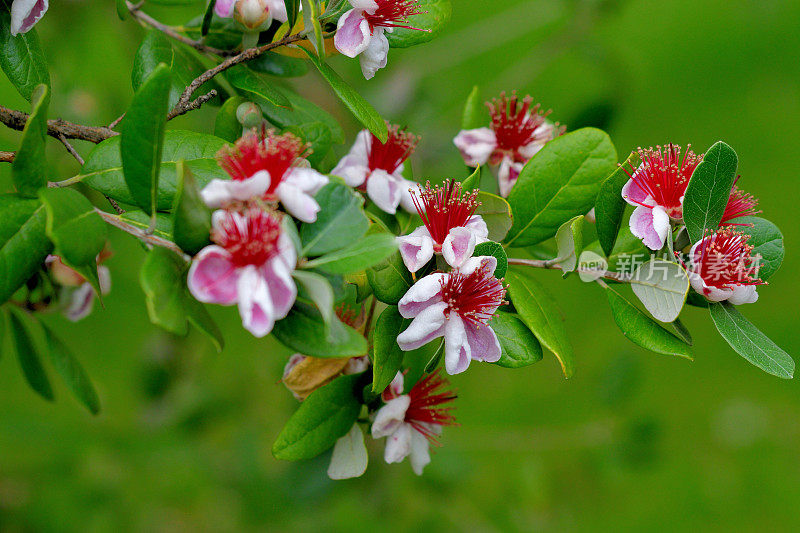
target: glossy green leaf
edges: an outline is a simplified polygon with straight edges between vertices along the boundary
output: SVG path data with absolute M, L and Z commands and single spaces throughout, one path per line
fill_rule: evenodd
M 745 318 L 739 312 L 734 305 L 724 302 L 710 304 L 709 308 L 712 319 L 717 329 L 732 348 L 749 362 L 768 373 L 786 379 L 793 378 L 795 364 L 792 358 Z
M 194 255 L 210 243 L 211 221 L 211 210 L 207 207 L 202 198 L 196 182 L 191 172 L 182 160 L 177 165 L 178 186 L 172 215 L 173 227 L 173 240 L 183 250 L 190 255 Z
M 271 334 L 286 346 L 301 354 L 317 357 L 358 357 L 366 354 L 368 348 L 366 340 L 362 335 L 352 328 L 336 320 L 331 322 L 330 331 L 330 341 L 326 324 L 318 311 L 298 303 L 293 308 L 285 318 L 276 322 Z
M 46 215 L 44 207 L 38 199 L 24 199 L 14 195 L 0 195 L 0 303 L 6 302 L 43 264 L 47 256 L 54 247 L 46 235 Z
M 468 177 L 461 182 L 462 192 L 470 192 L 474 190 L 480 188 L 481 173 L 481 167 L 479 166 L 474 169 L 474 171 Z
M 487 224 L 488 232 L 488 238 L 494 241 L 501 242 L 507 235 L 509 230 L 513 224 L 512 211 L 508 202 L 504 199 L 498 196 L 484 191 L 480 191 L 477 198 L 480 203 L 474 214 L 480 215 Z
M 243 128 L 237 117 L 237 108 L 248 100 L 240 96 L 235 96 L 226 100 L 219 110 L 216 117 L 214 127 L 214 135 L 230 143 L 234 143 L 242 136 Z
M 158 210 L 170 210 L 173 206 L 178 181 L 176 167 L 178 160 L 184 160 L 196 179 L 201 189 L 214 178 L 228 179 L 227 174 L 217 165 L 216 154 L 226 144 L 224 140 L 214 136 L 182 130 L 170 130 L 165 133 L 161 158 L 161 165 L 158 183 Z M 135 202 L 125 183 L 120 156 L 120 138 L 117 136 L 102 142 L 90 153 L 82 169 L 80 177 L 83 183 L 100 192 L 122 203 L 131 204 Z
M 320 122 L 326 125 L 331 131 L 332 140 L 336 143 L 343 143 L 345 140 L 343 131 L 337 120 L 328 112 L 291 90 L 278 88 L 291 103 L 291 109 L 277 106 L 262 98 L 255 97 L 253 101 L 260 105 L 265 116 L 270 122 L 282 128 L 286 128 L 290 126 L 301 126 L 309 123 Z
M 40 191 L 39 195 L 46 209 L 46 233 L 55 246 L 55 253 L 71 266 L 95 265 L 97 257 L 105 246 L 108 234 L 106 224 L 95 210 L 93 205 L 81 194 L 75 190 L 66 188 L 47 188 Z
M 291 105 L 289 101 L 283 93 L 275 89 L 271 81 L 262 75 L 255 72 L 243 65 L 237 65 L 225 71 L 225 77 L 232 86 L 245 92 L 249 95 L 255 95 L 262 98 L 276 106 L 291 109 Z
M 555 354 L 561 364 L 563 372 L 567 379 L 574 374 L 574 355 L 572 346 L 568 339 L 567 334 L 556 303 L 550 295 L 541 284 L 520 267 L 512 266 L 506 274 L 509 296 L 520 317 L 542 344 Z
M 308 37 L 314 48 L 318 57 L 323 58 L 326 56 L 324 38 L 319 19 L 321 13 L 320 4 L 320 0 L 300 0 L 302 7 L 301 11 L 304 23 L 304 29 L 313 29 L 313 34 Z
M 302 48 L 307 54 L 337 96 L 362 124 L 384 144 L 388 138 L 388 128 L 386 122 L 369 102 L 368 102 L 337 73 L 331 67 L 309 52 Z
M 302 59 L 288 56 L 273 52 L 266 52 L 245 63 L 252 71 L 279 77 L 298 77 L 307 74 L 309 70 L 308 62 Z
M 713 231 L 718 228 L 730 195 L 731 190 L 735 180 L 738 163 L 738 158 L 736 153 L 729 145 L 719 140 L 705 154 L 701 163 L 695 168 L 686 190 L 683 202 L 683 218 L 692 243 L 696 242 L 702 238 L 708 228 Z
M 115 0 L 116 7 L 116 11 L 119 19 L 123 21 L 127 19 L 129 11 L 128 10 L 126 0 Z
M 507 271 L 508 265 L 507 255 L 505 250 L 498 242 L 488 241 L 476 245 L 473 253 L 473 257 L 482 256 L 493 256 L 497 261 L 497 266 L 494 272 L 494 276 L 499 279 L 504 277 Z
M 31 100 L 34 89 L 41 84 L 50 86 L 50 80 L 47 62 L 35 29 L 13 36 L 10 32 L 10 12 L 11 0 L 0 0 L 0 67 L 5 73 L 11 83 L 26 100 Z
M 558 251 L 554 263 L 561 265 L 562 270 L 565 274 L 574 271 L 577 265 L 578 258 L 583 250 L 583 229 L 584 215 L 579 215 L 564 223 L 558 230 L 555 238 Z
M 300 235 L 303 247 L 302 256 L 316 256 L 326 254 L 345 247 L 360 239 L 369 228 L 369 221 L 362 209 L 363 199 L 349 187 L 339 180 L 332 180 L 317 193 L 315 199 L 321 208 L 314 223 L 301 225 Z
M 660 326 L 643 312 L 628 301 L 611 287 L 606 286 L 606 293 L 615 323 L 627 338 L 636 344 L 646 349 L 660 354 L 673 355 L 693 359 L 687 344 L 671 333 Z
M 437 37 L 449 21 L 452 13 L 452 6 L 450 0 L 419 0 L 419 10 L 420 14 L 409 17 L 408 26 L 417 29 L 395 28 L 393 32 L 385 34 L 391 47 L 404 48 L 427 42 Z
M 351 245 L 327 254 L 310 261 L 306 264 L 307 268 L 316 268 L 332 274 L 345 274 L 364 270 L 382 262 L 398 250 L 394 236 L 386 233 L 381 233 L 366 236 Z
M 32 337 L 33 333 L 32 329 L 35 325 L 30 317 L 23 312 L 13 308 L 9 314 L 10 320 L 11 342 L 18 359 L 24 377 L 31 388 L 46 400 L 53 401 L 54 395 L 50 381 L 42 364 L 36 342 Z
M 213 47 L 228 50 L 233 49 L 240 45 L 242 41 L 242 35 L 241 26 L 232 18 L 222 18 L 217 16 L 212 9 L 208 9 L 203 15 L 199 15 L 182 26 L 184 31 L 190 38 L 197 39 L 203 38 L 203 42 L 208 45 Z M 205 19 L 210 11 L 210 20 Z
M 54 367 L 77 400 L 84 404 L 91 413 L 97 415 L 100 411 L 100 402 L 96 391 L 86 371 L 70 350 L 55 334 L 46 324 L 42 324 L 47 343 L 50 360 Z
M 481 96 L 480 88 L 476 84 L 473 88 L 466 101 L 462 115 L 461 129 L 466 130 L 475 129 L 488 126 L 488 113 L 485 102 Z
M 602 183 L 595 202 L 595 214 L 598 239 L 603 250 L 607 256 L 611 254 L 622 224 L 624 212 L 627 203 L 622 196 L 622 190 L 629 178 L 628 172 L 632 173 L 638 162 L 638 155 L 634 151 L 621 166 L 620 166 L 606 179 Z
M 607 133 L 593 128 L 584 128 L 561 136 L 547 143 L 524 167 L 508 198 L 515 218 L 505 242 L 510 246 L 527 246 L 539 243 L 553 236 L 561 225 L 576 215 L 588 212 L 593 206 L 602 181 L 614 170 L 617 160 L 616 151 Z
M 38 85 L 31 94 L 32 110 L 23 130 L 21 145 L 12 164 L 12 178 L 17 191 L 21 194 L 27 196 L 35 196 L 38 190 L 47 185 L 47 174 L 45 148 L 47 136 L 47 113 L 50 99 L 49 88 L 45 85 Z
M 203 16 L 201 26 L 201 34 L 204 38 L 209 33 L 211 26 L 214 14 L 214 10 L 217 0 L 210 0 L 206 8 L 206 10 Z
M 543 359 L 543 351 L 539 341 L 521 319 L 512 313 L 496 312 L 489 325 L 496 334 L 502 350 L 500 359 L 494 364 L 507 368 L 519 368 L 531 365 Z
M 300 7 L 300 0 L 284 0 L 285 8 L 287 15 L 288 20 L 287 20 L 289 28 L 294 28 L 299 13 Z
M 376 298 L 380 301 L 395 306 L 413 284 L 413 279 L 411 274 L 405 266 L 398 251 L 381 262 L 366 271 L 368 281 Z
M 158 209 L 158 185 L 169 94 L 171 83 L 171 77 L 169 67 L 163 63 L 154 69 L 136 93 L 123 121 L 121 131 L 120 151 L 125 181 L 135 204 L 148 214 L 152 215 Z
M 296 461 L 310 459 L 331 448 L 337 440 L 348 432 L 356 421 L 362 406 L 356 388 L 361 376 L 357 374 L 339 377 L 310 394 L 288 421 L 273 445 L 272 452 L 277 459 Z
M 333 143 L 333 139 L 330 129 L 324 124 L 320 122 L 313 122 L 302 125 L 286 127 L 286 130 L 294 134 L 310 146 L 310 152 L 305 158 L 315 167 L 320 164 L 323 159 L 329 152 Z
M 666 323 L 673 322 L 679 315 L 683 307 L 690 286 L 688 277 L 685 270 L 679 264 L 659 259 L 651 259 L 636 268 L 631 279 L 631 286 L 634 293 L 650 313 L 658 320 Z
M 142 230 L 147 230 L 151 223 L 151 217 L 139 210 L 131 209 L 119 215 L 114 215 L 119 219 Z M 164 213 L 158 213 L 156 217 L 156 224 L 153 230 L 153 234 L 159 237 L 172 241 L 173 239 L 172 233 L 173 225 L 172 217 L 168 214 Z
M 758 276 L 761 280 L 767 281 L 780 267 L 785 254 L 782 233 L 776 225 L 765 219 L 758 217 L 742 217 L 736 220 L 737 224 L 752 224 L 752 226 L 740 226 L 736 229 L 750 236 L 748 244 L 753 246 L 752 256 L 760 256 Z
M 397 336 L 408 327 L 412 320 L 402 318 L 396 306 L 389 306 L 378 316 L 373 335 L 374 342 L 373 351 L 373 376 L 372 391 L 378 394 L 387 388 L 399 370 L 400 372 L 405 354 L 397 343 Z

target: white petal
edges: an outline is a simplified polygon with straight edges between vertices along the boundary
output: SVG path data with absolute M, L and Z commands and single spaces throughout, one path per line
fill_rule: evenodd
M 260 270 L 260 274 L 263 278 L 267 286 L 270 303 L 272 307 L 273 318 L 277 320 L 285 318 L 296 300 L 297 290 L 293 279 L 291 276 L 291 270 L 287 268 L 283 261 L 276 257 L 267 262 Z
M 488 228 L 486 224 L 481 215 L 473 215 L 469 220 L 465 226 L 471 230 L 475 235 L 478 243 L 485 242 L 488 238 Z
M 354 58 L 365 51 L 373 39 L 370 30 L 369 22 L 364 18 L 364 11 L 360 9 L 351 9 L 341 16 L 338 22 L 337 29 L 334 39 L 334 46 L 339 52 L 348 57 Z
M 408 424 L 402 423 L 394 433 L 387 438 L 384 456 L 385 461 L 390 464 L 400 462 L 411 453 L 411 436 L 414 429 Z
M 67 300 L 67 305 L 63 312 L 64 316 L 72 322 L 76 322 L 84 318 L 92 312 L 95 295 L 92 286 L 88 283 L 84 283 L 76 288 L 66 288 L 61 294 L 61 298 Z
M 630 229 L 634 236 L 639 237 L 647 247 L 653 250 L 658 250 L 664 246 L 665 240 L 670 228 L 669 217 L 661 206 L 656 206 L 652 209 L 643 206 L 639 206 L 632 212 L 629 222 Z
M 465 328 L 467 335 L 467 339 L 470 345 L 471 355 L 472 359 L 480 361 L 491 362 L 495 362 L 499 360 L 501 356 L 501 347 L 498 339 L 492 328 L 488 324 L 474 325 L 476 324 L 465 323 Z
M 205 204 L 212 208 L 218 208 L 227 203 L 233 201 L 243 201 L 262 196 L 268 189 L 271 181 L 269 173 L 265 170 L 256 172 L 253 176 L 244 180 L 226 180 L 214 179 L 200 192 Z
M 413 471 L 418 475 L 422 475 L 425 466 L 431 462 L 429 447 L 429 443 L 426 437 L 418 431 L 414 430 L 411 435 L 411 445 L 410 460 Z
M 402 395 L 389 401 L 377 411 L 375 418 L 372 424 L 371 433 L 373 438 L 379 438 L 393 434 L 403 423 L 406 413 L 410 404 L 410 396 L 406 395 Z
M 363 432 L 356 422 L 346 435 L 338 439 L 334 447 L 329 467 L 327 472 L 329 477 L 335 480 L 355 478 L 363 475 L 366 470 L 368 463 L 368 455 L 364 440 Z
M 13 0 L 11 7 L 11 13 L 10 30 L 12 37 L 20 33 L 26 33 L 42 18 L 49 7 L 49 0 Z
M 282 182 L 275 190 L 280 201 L 288 213 L 302 222 L 308 223 L 312 223 L 316 221 L 320 207 L 311 195 L 290 183 Z
M 471 257 L 474 251 L 476 244 L 476 236 L 468 228 L 462 227 L 455 227 L 450 230 L 442 245 L 442 254 L 446 262 L 453 268 L 458 268 L 463 265 L 465 261 Z
M 358 156 L 348 155 L 343 158 L 331 172 L 331 174 L 343 178 L 347 185 L 353 187 L 357 187 L 362 186 L 371 172 L 365 162 L 362 163 Z
M 366 49 L 360 55 L 360 62 L 362 73 L 367 80 L 373 78 L 376 72 L 386 66 L 388 59 L 389 43 L 381 27 L 376 27 Z
M 400 253 L 404 263 L 410 272 L 416 272 L 431 260 L 434 255 L 433 240 L 425 227 L 421 226 L 408 235 L 404 236 L 400 236 L 396 238 L 399 248 Z
M 286 10 L 286 5 L 284 0 L 268 0 L 268 4 L 269 10 L 273 18 L 283 23 L 288 21 L 288 16 Z
M 486 163 L 497 146 L 497 141 L 494 131 L 486 127 L 468 130 L 461 130 L 454 139 L 454 143 L 460 152 L 465 163 L 469 166 L 475 167 Z
M 390 214 L 395 214 L 401 198 L 400 184 L 394 176 L 381 169 L 376 169 L 370 175 L 368 179 L 366 188 L 369 198 L 382 210 Z
M 515 184 L 524 165 L 523 163 L 512 161 L 509 157 L 504 157 L 497 172 L 500 197 L 508 197 L 512 189 Z
M 445 368 L 448 374 L 452 375 L 464 372 L 469 366 L 472 357 L 471 350 L 468 340 L 464 322 L 458 315 L 452 313 L 446 322 L 444 335 L 445 339 Z
M 404 390 L 404 376 L 402 372 L 398 371 L 390 384 L 384 392 L 389 391 L 393 396 L 397 397 L 403 394 Z
M 479 256 L 475 257 L 472 257 L 466 260 L 458 270 L 462 273 L 468 275 L 472 273 L 480 267 L 484 267 L 491 274 L 493 274 L 497 265 L 497 260 L 492 256 Z
M 418 212 L 410 190 L 414 190 L 417 195 L 418 200 L 419 198 L 419 191 L 422 189 L 418 183 L 408 180 L 403 179 L 401 183 L 401 199 L 400 204 L 404 210 L 412 214 L 417 214 Z M 402 172 L 399 168 L 397 172 Z
M 401 315 L 405 318 L 412 318 L 416 316 L 424 309 L 433 304 L 441 301 L 441 293 L 442 283 L 446 278 L 447 274 L 441 273 L 435 273 L 424 277 L 415 283 L 406 293 L 398 303 L 398 308 Z
M 110 270 L 105 266 L 98 266 L 98 277 L 101 294 L 105 295 L 110 292 L 111 288 L 111 277 Z
M 242 269 L 237 285 L 239 311 L 243 322 L 243 326 L 256 337 L 261 338 L 270 332 L 274 324 L 274 310 L 266 281 L 262 277 L 260 272 L 254 266 L 248 266 Z
M 738 285 L 733 288 L 733 293 L 728 300 L 731 304 L 738 305 L 754 303 L 758 300 L 758 294 L 755 285 Z
M 375 0 L 349 0 L 349 2 L 353 8 L 366 10 L 371 13 L 377 10 L 377 4 Z
M 397 342 L 402 351 L 408 351 L 416 349 L 445 334 L 447 323 L 453 320 L 447 320 L 444 314 L 447 304 L 443 302 L 439 302 L 426 308 L 416 316 L 406 330 L 400 333 L 397 338 Z

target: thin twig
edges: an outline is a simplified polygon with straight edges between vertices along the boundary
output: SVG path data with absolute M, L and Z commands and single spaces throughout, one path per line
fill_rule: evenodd
M 533 267 L 536 268 L 562 270 L 562 264 L 554 263 L 550 260 L 522 259 L 521 258 L 508 258 L 508 264 L 513 264 Z M 600 277 L 608 279 L 612 279 L 621 282 L 629 282 L 631 281 L 629 277 L 622 273 L 610 271 L 602 271 L 586 270 L 585 273 L 590 274 L 594 277 Z
M 126 114 L 127 113 L 123 113 L 113 121 L 107 126 L 108 128 L 113 130 L 124 118 Z
M 82 167 L 85 163 L 82 157 L 81 157 L 63 134 L 59 133 L 58 138 L 68 151 L 78 162 Z
M 48 135 L 59 139 L 61 134 L 67 139 L 77 139 L 97 143 L 114 136 L 119 133 L 105 127 L 96 127 L 81 125 L 58 119 L 47 121 L 47 130 Z M 0 106 L 0 122 L 12 129 L 22 131 L 29 117 L 27 113 Z
M 176 106 L 173 110 L 169 112 L 167 119 L 168 121 L 173 119 L 190 111 L 198 109 L 204 104 L 217 96 L 217 90 L 211 90 L 210 92 L 197 98 L 185 106 Z
M 108 213 L 99 209 L 95 208 L 95 211 L 109 224 L 139 239 L 149 245 L 162 247 L 171 250 L 179 255 L 187 261 L 191 258 L 183 252 L 175 243 L 152 234 L 148 234 L 145 230 L 123 221 L 119 216 Z
M 135 5 L 128 1 L 126 4 L 132 16 L 144 24 L 148 25 L 162 32 L 166 35 L 174 39 L 194 48 L 203 53 L 210 53 L 225 57 L 235 54 L 235 52 L 220 49 L 206 45 L 200 40 L 194 40 L 179 33 L 169 26 L 162 23 L 140 10 L 142 3 Z
M 12 151 L 0 151 L 0 162 L 4 162 L 11 163 L 15 160 L 16 153 Z
M 124 214 L 125 212 L 114 199 L 109 196 L 103 195 L 110 204 L 115 211 L 120 215 Z

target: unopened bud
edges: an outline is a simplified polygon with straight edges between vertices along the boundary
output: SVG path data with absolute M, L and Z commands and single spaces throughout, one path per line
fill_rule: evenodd
M 272 22 L 272 14 L 270 11 L 268 0 L 238 0 L 235 7 L 234 14 L 234 19 L 248 30 L 262 30 L 267 28 Z
M 257 128 L 261 125 L 263 118 L 261 108 L 256 104 L 252 102 L 246 102 L 239 105 L 236 111 L 236 115 L 237 119 L 242 126 L 247 129 Z

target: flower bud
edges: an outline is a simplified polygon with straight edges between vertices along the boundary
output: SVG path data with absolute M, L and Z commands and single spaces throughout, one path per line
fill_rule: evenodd
M 236 112 L 237 119 L 244 128 L 248 129 L 257 128 L 261 125 L 263 118 L 261 108 L 256 104 L 252 102 L 246 102 L 239 105 Z
M 233 18 L 248 30 L 263 30 L 271 24 L 272 20 L 272 15 L 270 11 L 268 0 L 238 0 L 235 7 Z
M 302 401 L 317 389 L 328 383 L 341 374 L 349 362 L 349 358 L 320 358 L 304 356 L 295 353 L 290 359 L 285 368 L 282 380 L 285 386 L 292 392 L 296 399 Z

